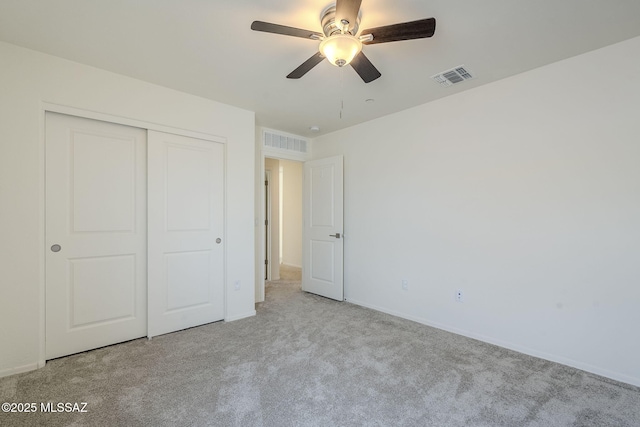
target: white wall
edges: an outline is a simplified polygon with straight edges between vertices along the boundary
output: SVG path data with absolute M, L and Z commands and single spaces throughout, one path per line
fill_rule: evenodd
M 350 301 L 640 386 L 640 152 L 640 37 L 313 140 L 314 158 L 343 154 L 345 161 L 345 296 Z M 464 303 L 453 299 L 456 289 L 464 290 Z M 401 290 L 401 279 L 408 279 L 409 291 Z
M 86 66 L 0 42 L 0 228 L 0 376 L 35 368 L 42 362 L 44 329 L 43 311 L 44 303 L 44 249 L 43 102 L 57 104 L 150 123 L 225 137 L 227 141 L 227 198 L 226 273 L 227 283 L 226 320 L 232 320 L 254 314 L 254 258 L 255 122 L 253 113 Z M 235 292 L 233 284 L 239 280 L 242 288 Z
M 302 163 L 293 161 L 281 160 L 280 163 L 284 173 L 283 198 L 283 255 L 282 263 L 286 265 L 302 268 L 302 190 L 303 184 Z

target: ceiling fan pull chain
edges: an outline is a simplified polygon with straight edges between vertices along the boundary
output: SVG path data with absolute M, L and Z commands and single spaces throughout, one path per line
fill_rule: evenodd
M 341 103 L 339 116 L 341 120 L 342 119 L 344 106 L 344 89 L 343 72 L 343 68 L 341 67 L 339 71 L 340 73 L 340 85 Z

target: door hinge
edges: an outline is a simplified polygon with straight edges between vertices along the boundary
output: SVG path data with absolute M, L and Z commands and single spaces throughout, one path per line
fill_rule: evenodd
M 265 220 L 265 225 L 268 225 L 268 220 Z
M 268 265 L 268 260 L 265 260 L 265 265 Z
M 268 180 L 265 180 L 265 186 L 268 186 Z

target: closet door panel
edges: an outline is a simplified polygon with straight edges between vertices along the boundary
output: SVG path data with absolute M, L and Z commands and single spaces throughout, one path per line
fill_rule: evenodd
M 147 331 L 146 272 L 146 130 L 127 126 L 53 113 L 46 113 L 45 167 L 46 185 L 45 199 L 46 221 L 45 295 L 46 317 L 46 358 L 50 359 L 145 336 Z
M 149 336 L 154 336 L 224 319 L 224 313 L 224 225 L 224 145 L 220 143 L 153 131 L 149 131 L 148 160 L 149 185 L 148 200 L 149 207 L 148 222 L 149 320 Z

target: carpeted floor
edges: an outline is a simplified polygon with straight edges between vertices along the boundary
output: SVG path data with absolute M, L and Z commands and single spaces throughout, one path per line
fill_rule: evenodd
M 283 264 L 280 264 L 279 269 L 280 278 L 278 282 L 287 281 L 301 281 L 302 276 L 302 272 L 301 268 L 296 267 Z
M 48 362 L 44 369 L 0 379 L 0 402 L 37 403 L 38 413 L 0 413 L 0 426 L 59 426 L 63 425 L 120 426 L 505 426 L 640 426 L 640 388 L 634 387 L 346 303 L 337 302 L 301 292 L 298 281 L 281 281 L 268 284 L 266 302 L 257 305 L 258 316 L 229 323 L 215 323 L 155 338 L 136 340 Z M 64 403 L 87 402 L 86 413 L 41 413 L 40 402 Z

